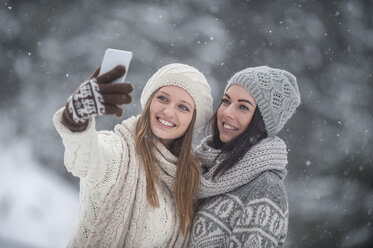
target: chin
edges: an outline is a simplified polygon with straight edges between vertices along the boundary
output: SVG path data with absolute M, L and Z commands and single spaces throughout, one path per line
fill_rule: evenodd
M 222 136 L 224 137 L 220 136 L 220 141 L 223 143 L 227 143 L 231 140 L 233 139 L 231 138 L 226 137 Z

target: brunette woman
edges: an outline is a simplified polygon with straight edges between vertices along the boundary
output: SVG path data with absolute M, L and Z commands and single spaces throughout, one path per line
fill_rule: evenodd
M 287 121 L 293 114 L 300 103 L 300 96 L 295 76 L 286 71 L 265 66 L 252 68 L 248 68 L 237 73 L 228 81 L 222 100 L 217 112 L 213 115 L 211 129 L 212 135 L 205 138 L 197 149 L 196 154 L 202 165 L 202 178 L 200 188 L 197 194 L 200 199 L 198 210 L 194 219 L 190 247 L 279 247 L 283 247 L 287 231 L 288 221 L 288 204 L 286 192 L 283 181 L 286 175 L 287 151 L 284 141 L 276 136 Z
M 194 212 L 193 205 L 194 196 L 198 188 L 200 179 L 200 166 L 193 152 L 191 143 L 194 129 L 203 126 L 212 113 L 212 100 L 210 88 L 203 74 L 193 67 L 181 64 L 171 64 L 161 68 L 148 81 L 141 95 L 142 112 L 139 116 L 130 118 L 115 126 L 114 131 L 96 131 L 94 115 L 110 114 L 121 115 L 122 110 L 118 105 L 131 103 L 132 85 L 127 83 L 115 84 L 109 83 L 123 75 L 125 68 L 120 66 L 105 74 L 99 76 L 97 70 L 87 82 L 86 80 L 68 100 L 65 108 L 60 109 L 54 116 L 54 124 L 65 146 L 65 166 L 72 174 L 80 178 L 80 208 L 78 225 L 68 247 L 183 247 L 188 241 Z

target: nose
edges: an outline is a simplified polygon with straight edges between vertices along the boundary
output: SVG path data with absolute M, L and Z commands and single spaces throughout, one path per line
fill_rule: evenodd
M 223 114 L 226 118 L 233 119 L 234 119 L 234 109 L 232 105 L 233 104 L 229 105 L 223 112 Z
M 163 111 L 162 111 L 166 118 L 167 117 L 172 117 L 174 114 L 173 107 L 169 105 L 168 105 L 164 107 Z

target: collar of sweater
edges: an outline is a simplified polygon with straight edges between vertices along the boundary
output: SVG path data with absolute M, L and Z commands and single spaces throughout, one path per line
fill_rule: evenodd
M 199 191 L 197 193 L 197 198 L 205 198 L 229 192 L 237 188 L 250 182 L 264 172 L 270 170 L 275 171 L 283 180 L 286 176 L 287 154 L 286 146 L 283 140 L 276 136 L 275 137 L 265 138 L 255 145 L 245 154 L 243 158 L 230 169 L 223 174 L 218 176 L 213 181 L 212 177 L 219 164 L 221 159 L 214 161 L 221 151 L 213 148 L 209 145 L 212 137 L 208 135 L 197 148 L 195 152 L 202 165 L 203 169 Z

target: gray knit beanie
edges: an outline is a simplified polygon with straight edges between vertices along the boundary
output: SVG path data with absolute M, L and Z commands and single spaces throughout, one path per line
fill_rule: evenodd
M 252 94 L 263 117 L 264 121 L 269 137 L 274 136 L 281 130 L 286 122 L 293 114 L 301 102 L 299 90 L 297 84 L 296 77 L 287 71 L 268 67 L 269 66 L 261 66 L 259 67 L 247 68 L 237 73 L 229 80 L 225 89 L 225 93 L 231 85 L 234 84 L 240 85 L 244 87 Z
M 162 67 L 148 80 L 142 92 L 140 101 L 143 109 L 152 94 L 158 89 L 164 86 L 173 85 L 181 87 L 189 93 L 195 102 L 196 112 L 196 119 L 194 128 L 197 129 L 203 127 L 212 115 L 212 103 L 213 101 L 211 93 L 211 89 L 204 75 L 195 68 L 184 64 L 174 63 Z

